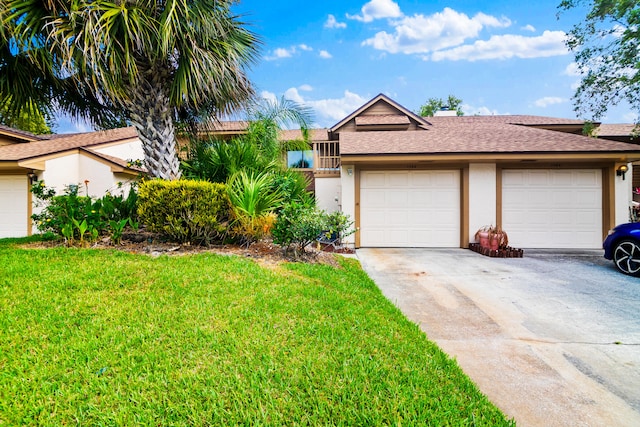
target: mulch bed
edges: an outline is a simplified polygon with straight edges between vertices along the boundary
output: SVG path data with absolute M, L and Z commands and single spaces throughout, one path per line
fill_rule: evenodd
M 301 262 L 325 264 L 339 266 L 333 253 L 346 254 L 354 254 L 355 250 L 348 248 L 335 248 L 330 245 L 310 245 L 305 252 L 294 254 L 292 250 L 286 253 L 282 247 L 269 240 L 258 241 L 248 245 L 226 244 L 206 246 L 183 244 L 169 241 L 160 234 L 152 233 L 142 230 L 135 232 L 123 233 L 121 244 L 113 244 L 109 238 L 105 238 L 94 243 L 89 247 L 97 249 L 113 249 L 136 254 L 146 254 L 154 257 L 163 255 L 172 256 L 187 255 L 199 253 L 213 253 L 227 255 L 235 255 L 253 259 L 262 264 L 276 264 L 284 262 Z M 63 242 L 59 240 L 26 244 L 30 247 L 47 247 L 64 246 Z

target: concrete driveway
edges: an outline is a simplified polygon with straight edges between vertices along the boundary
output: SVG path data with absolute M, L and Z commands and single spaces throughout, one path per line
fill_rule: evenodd
M 489 398 L 520 426 L 640 426 L 640 278 L 627 277 L 617 272 L 611 263 L 602 258 L 602 251 L 586 251 L 566 252 L 529 250 L 522 259 L 492 259 L 464 249 L 358 249 L 357 254 L 365 270 L 386 296 L 395 304 L 449 355 L 457 359 L 460 366 Z

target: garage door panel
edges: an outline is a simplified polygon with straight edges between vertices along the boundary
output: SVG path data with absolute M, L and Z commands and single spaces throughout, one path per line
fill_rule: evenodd
M 361 188 L 384 188 L 386 183 L 386 175 L 382 172 L 369 172 L 368 177 L 366 182 L 361 182 Z
M 391 173 L 387 176 L 386 185 L 388 187 L 393 187 L 408 188 L 408 183 L 409 178 L 406 174 L 396 173 Z
M 406 191 L 399 190 L 387 193 L 386 202 L 386 206 L 394 206 L 400 208 L 405 208 L 409 206 L 409 196 Z
M 528 248 L 600 248 L 602 236 L 602 172 L 598 169 L 585 169 L 581 170 L 503 170 L 503 205 L 502 226 L 509 235 L 510 242 L 513 246 Z
M 425 173 L 419 171 L 409 175 L 410 185 L 414 188 L 418 189 L 422 187 L 431 187 L 433 184 L 433 174 L 429 173 Z
M 459 171 L 362 171 L 360 182 L 360 246 L 381 247 L 458 247 L 460 232 L 460 184 Z
M 371 208 L 383 208 L 388 205 L 386 199 L 386 193 L 380 190 L 367 190 L 366 193 L 363 189 L 363 196 L 366 194 L 367 199 Z
M 0 238 L 7 237 L 21 237 L 28 235 L 28 181 L 26 176 L 20 175 L 14 176 L 0 176 Z

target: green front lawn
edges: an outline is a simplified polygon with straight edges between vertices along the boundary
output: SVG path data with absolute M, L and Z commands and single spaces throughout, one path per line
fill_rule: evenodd
M 511 424 L 477 389 L 454 362 L 435 346 L 386 299 L 353 260 L 341 260 L 342 268 L 294 263 L 267 268 L 240 257 L 209 254 L 155 258 L 112 251 L 65 248 L 31 249 L 17 247 L 14 240 L 0 240 L 0 425 L 270 425 L 506 425 Z

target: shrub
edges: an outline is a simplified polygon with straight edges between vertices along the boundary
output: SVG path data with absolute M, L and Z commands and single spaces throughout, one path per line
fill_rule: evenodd
M 135 225 L 135 208 L 137 196 L 132 188 L 127 197 L 121 195 L 115 196 L 108 194 L 101 198 L 96 200 L 90 197 L 78 195 L 79 185 L 70 185 L 66 187 L 63 194 L 56 195 L 55 189 L 45 186 L 44 182 L 40 181 L 32 186 L 31 190 L 37 201 L 37 205 L 43 208 L 42 212 L 31 215 L 38 229 L 43 232 L 51 232 L 63 237 L 69 246 L 77 242 L 82 243 L 95 241 L 102 234 L 108 233 L 115 243 L 119 243 L 126 224 Z
M 285 247 L 285 252 L 292 248 L 297 256 L 297 250 L 304 251 L 307 246 L 316 241 L 319 236 L 327 229 L 327 216 L 321 211 L 312 206 L 293 201 L 285 205 L 279 214 L 272 232 L 274 243 L 281 245 Z
M 141 222 L 145 224 L 150 231 L 163 233 L 173 240 L 182 243 L 192 243 L 209 245 L 211 242 L 222 239 L 226 233 L 229 219 L 229 201 L 224 184 L 187 180 L 172 181 L 150 180 L 141 184 L 138 197 L 138 213 Z
M 280 192 L 284 200 L 299 202 L 306 205 L 313 206 L 315 205 L 315 197 L 306 189 L 309 185 L 309 179 L 305 175 L 298 171 L 288 169 L 274 174 L 273 182 L 272 186 L 274 191 Z
M 326 221 L 327 227 L 324 231 L 327 239 L 333 240 L 338 245 L 342 244 L 342 240 L 349 235 L 354 234 L 356 230 L 352 227 L 355 222 L 346 214 L 340 211 L 336 211 L 326 216 Z
M 241 171 L 233 176 L 230 180 L 228 188 L 229 197 L 232 207 L 233 216 L 232 233 L 240 239 L 242 243 L 247 244 L 260 239 L 269 234 L 275 221 L 274 211 L 281 206 L 282 200 L 281 192 L 273 190 L 273 175 L 269 173 L 251 174 Z

